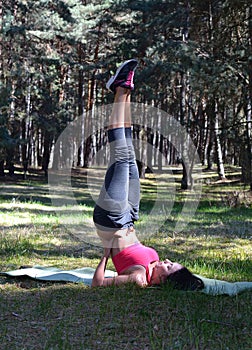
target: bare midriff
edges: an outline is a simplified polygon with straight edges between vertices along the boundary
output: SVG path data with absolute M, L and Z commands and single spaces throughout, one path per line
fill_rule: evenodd
M 115 231 L 110 231 L 112 232 L 97 230 L 97 232 L 103 243 L 103 247 L 111 248 L 111 253 L 112 257 L 114 256 L 126 248 L 134 244 L 139 243 L 139 241 L 136 235 L 135 231 L 136 230 L 133 227 L 122 229 Z

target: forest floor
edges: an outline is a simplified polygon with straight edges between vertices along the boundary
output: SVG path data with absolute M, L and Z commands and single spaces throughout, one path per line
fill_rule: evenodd
M 82 284 L 43 282 L 26 278 L 13 278 L 0 276 L 0 349 L 19 350 L 83 350 L 109 349 L 118 350 L 167 350 L 171 349 L 252 350 L 252 296 L 251 292 L 245 292 L 237 296 L 211 296 L 196 292 L 175 291 L 169 286 L 142 289 L 132 285 L 92 289 Z M 137 225 L 143 242 L 154 247 L 159 253 L 160 259 L 168 257 L 185 265 L 195 273 L 208 277 L 232 281 L 252 281 L 252 195 L 248 188 L 240 182 L 240 168 L 227 167 L 227 181 L 219 181 L 215 171 L 205 171 L 201 174 L 202 182 L 196 177 L 196 191 L 180 191 L 181 168 L 175 167 L 148 175 L 141 182 L 142 191 L 140 221 Z M 62 177 L 45 179 L 40 171 L 31 171 L 24 181 L 20 171 L 15 177 L 4 177 L 0 183 L 0 271 L 13 270 L 25 265 L 52 266 L 67 269 L 96 266 L 102 253 L 102 249 L 96 236 L 92 221 L 92 212 L 105 169 L 73 169 L 70 180 L 62 173 Z M 114 269 L 110 260 L 108 268 Z M 154 225 L 159 229 L 154 232 Z

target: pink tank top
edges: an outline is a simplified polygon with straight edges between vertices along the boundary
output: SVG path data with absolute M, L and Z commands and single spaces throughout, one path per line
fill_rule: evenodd
M 146 271 L 147 282 L 149 283 L 150 281 L 149 271 L 148 266 L 149 264 L 155 261 L 159 261 L 159 257 L 157 253 L 153 248 L 147 247 L 141 244 L 141 243 L 137 243 L 135 244 L 130 246 L 126 248 L 114 256 L 112 259 L 117 272 L 119 274 L 128 268 L 135 265 L 141 265 L 145 267 Z

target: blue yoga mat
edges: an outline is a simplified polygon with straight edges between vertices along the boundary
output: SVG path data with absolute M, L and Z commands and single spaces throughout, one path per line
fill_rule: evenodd
M 23 268 L 6 272 L 0 272 L 1 275 L 16 277 L 27 276 L 34 279 L 38 280 L 47 281 L 57 281 L 79 283 L 83 283 L 88 286 L 91 286 L 92 280 L 95 270 L 94 268 L 88 267 L 84 267 L 79 269 L 69 270 L 62 270 L 57 268 L 51 267 L 35 266 L 30 268 Z M 201 292 L 211 295 L 225 295 L 234 296 L 244 291 L 252 290 L 252 282 L 229 282 L 213 279 L 206 278 L 199 275 L 195 275 L 200 278 L 201 278 L 203 282 L 205 287 Z M 114 277 L 118 274 L 116 272 L 109 270 L 105 270 L 105 277 Z

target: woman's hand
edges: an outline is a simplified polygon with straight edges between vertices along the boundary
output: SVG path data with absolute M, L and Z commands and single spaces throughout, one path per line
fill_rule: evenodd
M 111 253 L 111 248 L 104 248 L 104 252 L 103 256 L 107 258 L 109 258 Z

